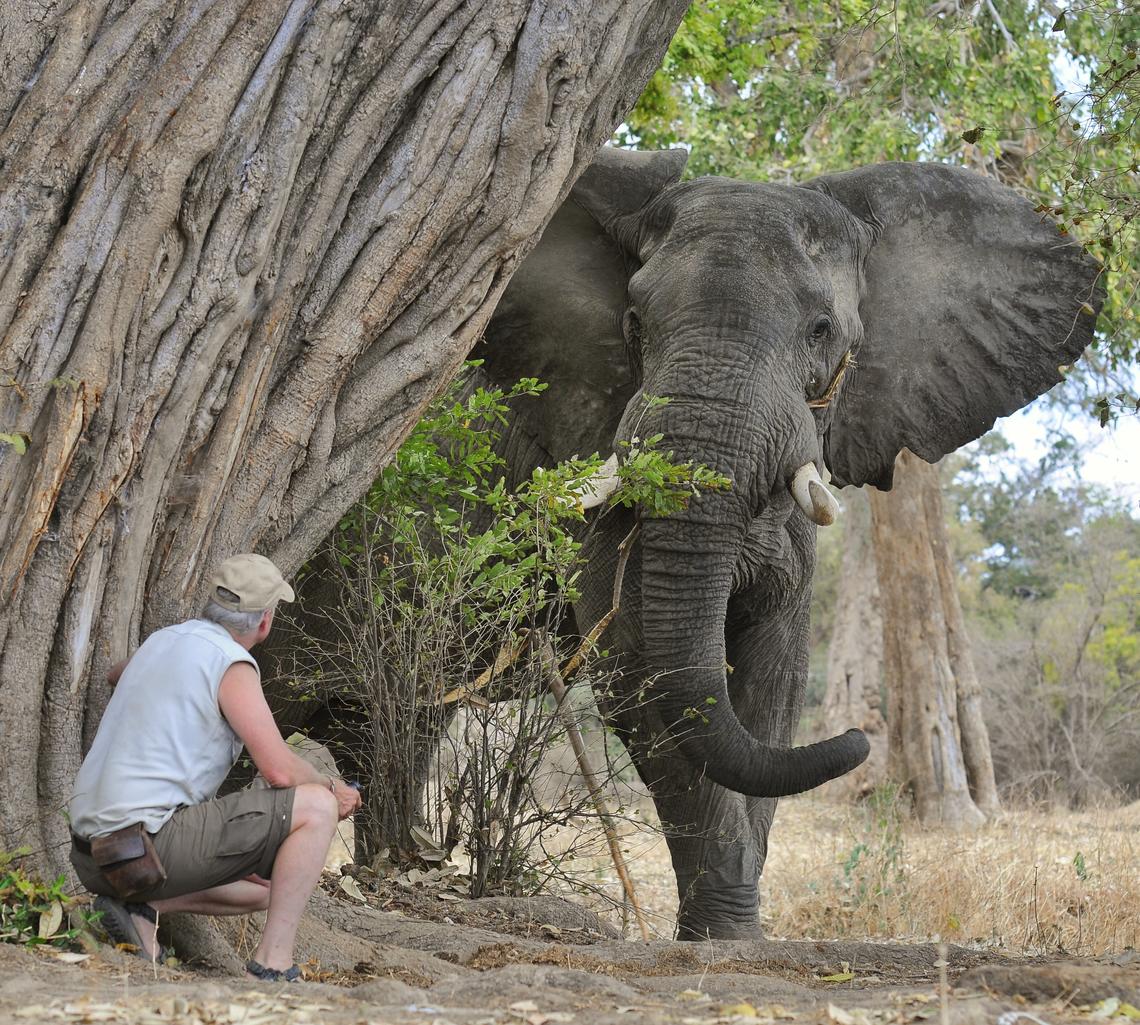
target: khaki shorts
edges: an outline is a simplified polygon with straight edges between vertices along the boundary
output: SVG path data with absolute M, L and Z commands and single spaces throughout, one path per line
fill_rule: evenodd
M 204 803 L 179 809 L 152 837 L 155 848 L 167 874 L 166 882 L 157 887 L 129 899 L 139 903 L 197 892 L 236 881 L 254 873 L 269 879 L 278 849 L 289 834 L 295 790 L 291 788 L 273 789 L 266 788 L 239 791 Z M 73 843 L 70 856 L 72 865 L 87 890 L 97 894 L 116 896 L 90 857 Z

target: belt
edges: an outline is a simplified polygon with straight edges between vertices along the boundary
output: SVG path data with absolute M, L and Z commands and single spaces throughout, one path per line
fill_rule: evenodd
M 83 839 L 74 834 L 70 834 L 73 847 L 82 855 L 87 856 L 91 856 L 91 846 L 89 841 Z

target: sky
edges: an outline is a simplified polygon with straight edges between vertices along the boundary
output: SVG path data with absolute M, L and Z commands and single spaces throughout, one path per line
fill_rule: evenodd
M 1101 484 L 1128 498 L 1133 515 L 1140 516 L 1140 416 L 1121 416 L 1115 426 L 1101 429 L 1088 413 L 1069 413 L 1064 422 L 1065 428 L 1084 444 L 1084 479 Z M 1055 421 L 1055 413 L 1040 402 L 1035 402 L 1025 409 L 998 421 L 995 425 L 1023 458 L 1037 458 L 1047 450 L 1050 424 Z

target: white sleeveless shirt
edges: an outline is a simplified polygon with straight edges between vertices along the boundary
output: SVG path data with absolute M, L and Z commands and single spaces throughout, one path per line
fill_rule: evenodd
M 199 804 L 213 797 L 244 747 L 222 714 L 218 704 L 219 685 L 226 670 L 236 662 L 248 662 L 259 672 L 256 661 L 222 626 L 203 620 L 192 620 L 156 631 L 147 638 L 125 667 L 99 725 L 95 740 L 79 771 L 69 809 L 72 832 L 86 840 L 141 821 L 149 832 L 156 832 L 180 807 Z

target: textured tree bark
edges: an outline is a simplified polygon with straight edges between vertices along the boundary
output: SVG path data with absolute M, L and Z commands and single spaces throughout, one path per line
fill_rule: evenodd
M 864 730 L 870 744 L 869 758 L 855 770 L 827 784 L 828 794 L 847 797 L 864 796 L 887 778 L 887 729 L 880 702 L 883 677 L 882 616 L 868 499 L 863 489 L 850 489 L 844 494 L 843 553 L 832 637 L 828 648 L 827 688 L 824 700 L 824 735 L 831 736 L 855 725 Z
M 998 807 L 988 736 L 980 712 L 980 690 L 963 624 L 945 525 L 938 470 L 904 449 L 897 460 L 893 490 L 889 493 L 869 492 L 884 628 L 884 664 L 888 693 L 889 758 L 888 773 L 911 791 L 920 821 L 964 827 L 976 826 Z
M 432 396 L 445 384 L 479 335 L 511 274 L 575 179 L 635 100 L 685 10 L 684 0 L 482 0 L 74 0 L 6 0 L 0 22 L 0 56 L 7 62 L 0 90 L 0 431 L 29 436 L 27 455 L 0 448 L 0 844 L 31 843 L 58 866 L 67 834 L 63 810 L 75 769 L 107 699 L 103 670 L 153 628 L 195 612 L 208 568 L 232 552 L 258 549 L 291 573 L 316 549 L 346 507 L 363 492 Z

